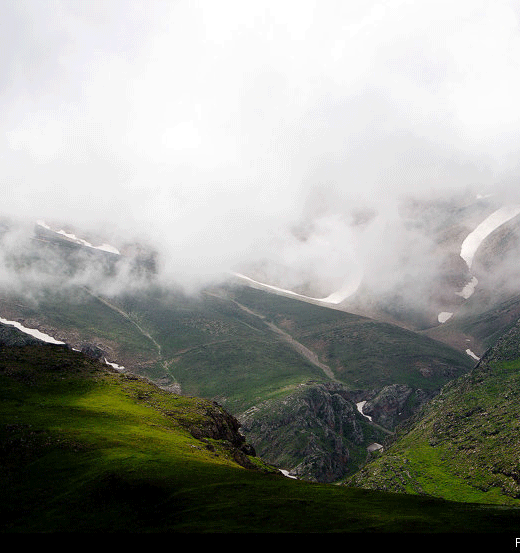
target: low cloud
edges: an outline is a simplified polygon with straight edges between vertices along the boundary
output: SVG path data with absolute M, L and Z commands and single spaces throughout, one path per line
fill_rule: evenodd
M 98 1 L 89 2 L 20 0 L 4 2 L 2 93 L 4 112 L 0 149 L 4 213 L 30 221 L 55 220 L 107 235 L 107 240 L 150 243 L 159 251 L 159 266 L 165 278 L 191 286 L 210 282 L 228 271 L 269 261 L 292 287 L 311 282 L 324 293 L 360 269 L 399 277 L 399 267 L 388 266 L 389 254 L 414 245 L 419 259 L 427 259 L 432 246 L 427 235 L 412 237 L 410 228 L 404 229 L 398 210 L 401 199 L 411 194 L 425 198 L 477 192 L 499 194 L 507 202 L 516 194 L 518 178 L 520 37 L 517 5 L 509 1 L 459 2 L 436 1 L 324 2 L 224 2 Z

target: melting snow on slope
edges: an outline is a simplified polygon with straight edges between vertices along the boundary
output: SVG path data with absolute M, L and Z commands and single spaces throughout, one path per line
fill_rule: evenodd
M 442 312 L 438 314 L 438 321 L 441 323 L 443 323 L 450 319 L 453 314 L 452 312 Z
M 490 233 L 520 213 L 520 206 L 515 205 L 511 206 L 505 206 L 497 210 L 489 216 L 474 229 L 466 238 L 462 244 L 460 256 L 466 261 L 469 268 L 471 267 L 475 253 L 482 242 Z
M 357 408 L 360 414 L 362 415 L 369 420 L 372 421 L 372 417 L 363 413 L 363 408 L 366 403 L 366 401 L 363 401 L 356 403 Z
M 360 276 L 355 282 L 350 283 L 340 290 L 337 291 L 324 298 L 314 298 L 272 285 L 266 284 L 258 281 L 239 273 L 233 273 L 233 275 L 262 287 L 288 295 L 289 295 L 299 298 L 331 304 L 338 304 L 355 292 L 359 285 L 361 280 Z
M 114 368 L 118 370 L 124 370 L 125 368 L 125 367 L 112 362 L 109 362 L 105 357 L 104 359 L 105 363 L 113 368 Z
M 120 255 L 120 251 L 116 248 L 108 244 L 103 244 L 100 246 L 95 246 L 83 239 L 78 237 L 72 233 L 68 233 L 61 229 L 57 231 L 48 226 L 44 221 L 40 220 L 36 223 L 46 229 L 61 235 L 83 246 Z
M 11 321 L 1 318 L 0 319 L 1 323 L 13 326 L 17 328 L 23 332 L 32 336 L 38 339 L 48 343 L 59 344 L 65 344 L 63 341 L 59 341 L 52 337 L 35 329 L 26 328 L 17 321 Z
M 469 349 L 466 349 L 466 352 L 469 356 L 478 361 L 480 358 L 473 352 Z
M 465 299 L 467 299 L 473 294 L 478 283 L 478 279 L 476 277 L 472 277 L 471 281 L 467 283 L 461 291 L 456 293 L 457 295 L 461 296 Z

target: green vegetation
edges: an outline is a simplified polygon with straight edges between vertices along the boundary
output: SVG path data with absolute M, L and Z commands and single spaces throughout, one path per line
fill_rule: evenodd
M 453 378 L 468 371 L 475 364 L 467 355 L 435 340 L 390 324 L 380 322 L 364 317 L 243 287 L 231 291 L 236 300 L 287 331 L 297 340 L 318 354 L 321 361 L 331 367 L 337 379 L 353 388 L 364 389 L 380 388 L 390 384 L 407 384 L 413 388 L 436 390 Z
M 225 438 L 210 437 L 218 416 L 227 417 L 217 406 L 205 400 L 183 397 L 163 391 L 144 379 L 111 371 L 104 366 L 64 347 L 48 345 L 2 348 L 0 359 L 0 452 L 1 518 L 3 532 L 388 532 L 486 532 L 513 531 L 520 520 L 518 511 L 468 506 L 431 499 L 301 482 L 285 478 L 256 459 L 242 455 Z
M 286 405 L 293 405 L 293 400 L 307 402 L 297 391 L 303 386 L 318 385 L 336 380 L 351 390 L 376 390 L 387 384 L 404 383 L 415 389 L 437 390 L 452 377 L 469 369 L 472 363 L 467 356 L 434 341 L 405 330 L 355 315 L 240 286 L 219 287 L 205 290 L 198 295 L 186 295 L 172 289 L 151 285 L 138 291 L 132 290 L 114 297 L 104 297 L 81 288 L 61 291 L 40 290 L 38 303 L 32 303 L 21 298 L 11 298 L 7 305 L 23 320 L 37 320 L 51 332 L 55 328 L 62 340 L 75 347 L 89 343 L 111 353 L 108 359 L 126 367 L 133 373 L 146 376 L 162 386 L 171 386 L 184 395 L 216 400 L 232 414 L 244 420 L 244 414 L 251 411 L 276 429 L 276 435 L 264 424 L 255 427 L 255 435 L 248 434 L 254 425 L 243 429 L 269 462 L 287 458 L 286 450 L 291 450 L 290 461 L 284 468 L 293 468 L 302 463 L 304 452 L 311 448 L 315 457 L 321 451 L 323 466 L 311 464 L 323 479 L 342 478 L 359 467 L 366 454 L 366 447 L 373 441 L 380 442 L 382 436 L 364 423 L 361 432 L 325 410 L 310 409 L 296 424 L 305 426 L 307 432 L 297 427 L 290 433 L 283 423 L 292 417 Z M 325 469 L 330 460 L 334 456 L 334 470 Z M 355 411 L 353 395 L 349 400 Z
M 238 413 L 257 403 L 307 381 L 325 379 L 324 372 L 305 359 L 256 317 L 246 313 L 229 300 L 207 293 L 193 298 L 155 287 L 140 294 L 124 295 L 113 300 L 127 312 L 140 313 L 141 323 L 161 346 L 162 355 L 176 380 L 182 383 L 183 393 L 209 398 L 215 398 L 234 414 Z
M 426 390 L 437 390 L 448 381 L 470 369 L 474 363 L 467 355 L 434 340 L 389 324 L 380 323 L 367 318 L 241 286 L 206 290 L 198 296 L 189 296 L 167 289 L 151 286 L 142 290 L 109 298 L 93 295 L 80 288 L 62 293 L 45 291 L 34 305 L 21 299 L 12 298 L 20 317 L 37 319 L 51 329 L 57 329 L 69 344 L 86 343 L 100 344 L 114 353 L 112 360 L 154 380 L 180 384 L 184 394 L 217 399 L 235 415 L 287 389 L 311 381 L 328 381 L 332 377 L 354 389 L 379 389 L 386 385 L 400 383 Z M 312 351 L 322 363 L 330 368 L 330 375 L 296 349 L 298 343 Z
M 60 335 L 67 336 L 67 342 L 73 344 L 76 340 L 78 346 L 82 343 L 103 343 L 109 345 L 121 357 L 136 357 L 154 360 L 157 356 L 157 349 L 153 342 L 142 333 L 130 319 L 113 309 L 109 305 L 80 287 L 70 289 L 60 290 L 41 289 L 39 293 L 37 300 L 33 301 L 4 292 L 5 296 L 4 301 L 7 305 L 16 304 L 18 316 L 29 320 L 36 319 L 43 325 L 55 330 Z
M 505 335 L 472 372 L 448 384 L 420 415 L 411 420 L 388 450 L 353 479 L 353 484 L 375 489 L 425 494 L 451 500 L 496 504 L 520 505 L 520 446 L 518 442 L 518 433 L 520 429 L 520 407 L 519 398 L 520 380 L 519 329 L 518 324 Z

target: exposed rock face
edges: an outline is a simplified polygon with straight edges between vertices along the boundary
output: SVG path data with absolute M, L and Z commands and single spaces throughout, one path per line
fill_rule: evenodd
M 91 344 L 86 344 L 81 347 L 81 352 L 89 357 L 93 359 L 100 360 L 108 354 L 98 346 Z
M 248 440 L 253 443 L 260 456 L 268 462 L 287 470 L 293 475 L 303 479 L 321 482 L 332 482 L 344 476 L 354 463 L 353 449 L 357 457 L 366 455 L 365 438 L 362 425 L 362 416 L 358 413 L 355 405 L 349 397 L 348 391 L 339 384 L 333 383 L 312 384 L 302 385 L 293 393 L 280 400 L 273 400 L 251 409 L 239 417 Z
M 371 399 L 367 401 L 363 407 L 363 413 L 371 417 L 378 424 L 388 429 L 393 429 L 401 422 L 408 418 L 414 413 L 427 401 L 433 397 L 433 393 L 428 394 L 422 390 L 414 390 L 409 386 L 401 384 L 394 384 L 385 387 Z
M 240 426 L 240 422 L 215 402 L 213 402 L 207 406 L 205 411 L 204 424 L 190 427 L 191 434 L 196 438 L 204 442 L 206 438 L 217 440 L 223 440 L 229 443 L 235 461 L 245 467 L 249 467 L 251 463 L 246 456 L 255 456 L 256 454 L 254 447 L 246 441 L 245 437 L 239 432 Z

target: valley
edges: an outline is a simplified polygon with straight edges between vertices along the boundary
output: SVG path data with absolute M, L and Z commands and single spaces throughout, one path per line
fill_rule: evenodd
M 365 283 L 342 301 L 320 300 L 236 276 L 189 294 L 177 287 L 163 284 L 148 264 L 109 252 L 74 243 L 72 248 L 57 234 L 44 235 L 38 231 L 38 247 L 10 253 L 7 259 L 23 278 L 17 287 L 3 287 L 0 294 L 0 314 L 4 328 L 17 328 L 27 335 L 79 353 L 124 377 L 135 374 L 168 393 L 215 402 L 235 418 L 242 435 L 262 461 L 291 480 L 404 493 L 435 495 L 443 499 L 488 502 L 489 494 L 437 493 L 424 484 L 418 459 L 426 450 L 418 448 L 412 471 L 398 468 L 395 452 L 413 424 L 430 411 L 451 387 L 473 375 L 487 354 L 516 323 L 520 315 L 520 297 L 511 285 L 497 287 L 491 259 L 495 254 L 502 260 L 516 251 L 515 216 L 510 217 L 480 233 L 478 248 L 474 241 L 472 258 L 457 278 L 451 277 L 451 300 L 443 306 L 450 315 L 440 320 L 440 305 L 418 318 L 397 287 L 390 296 L 368 298 Z M 121 265 L 137 278 L 138 286 L 114 291 Z M 517 505 L 508 491 L 492 497 L 491 503 Z M 30 289 L 23 275 L 33 276 L 40 271 L 39 283 Z M 86 283 L 81 276 L 87 266 L 97 277 Z M 469 293 L 461 293 L 463 282 L 478 282 Z M 410 482 L 402 485 L 403 472 L 410 475 Z M 508 242 L 500 238 L 507 228 Z M 430 315 L 434 324 L 423 324 Z
M 432 545 L 482 547 L 486 536 L 494 548 L 520 547 L 520 199 L 519 182 L 520 4 L 512 0 L 446 2 L 398 0 L 310 1 L 68 0 L 3 0 L 2 5 L 2 128 L 0 147 L 0 532 L 13 535 L 114 534 L 255 534 L 362 534 L 358 547 L 376 547 Z

